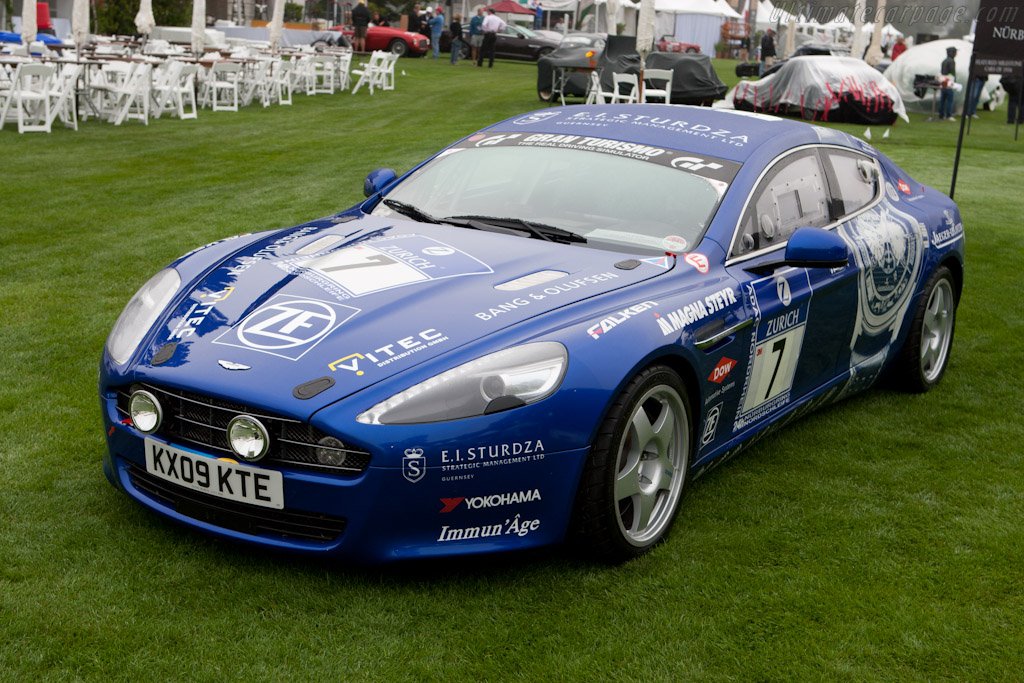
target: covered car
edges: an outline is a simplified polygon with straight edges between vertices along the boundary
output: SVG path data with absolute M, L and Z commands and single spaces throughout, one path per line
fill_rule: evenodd
M 668 69 L 673 71 L 673 80 L 671 88 L 671 104 L 710 104 L 724 96 L 728 88 L 715 71 L 712 59 L 708 54 L 653 52 L 647 56 L 645 67 L 651 69 Z
M 759 80 L 741 82 L 726 97 L 725 105 L 743 110 L 801 117 L 806 120 L 861 123 L 872 125 L 886 125 L 894 123 L 897 117 L 908 120 L 900 93 L 884 76 L 861 60 L 848 57 L 818 56 L 803 56 L 789 59 L 775 72 Z

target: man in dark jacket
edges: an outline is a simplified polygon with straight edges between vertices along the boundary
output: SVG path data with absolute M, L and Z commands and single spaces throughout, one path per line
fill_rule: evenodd
M 408 16 L 407 31 L 414 33 L 420 33 L 421 27 L 420 4 L 414 4 L 413 9 Z
M 766 32 L 761 41 L 761 69 L 759 75 L 763 75 L 764 71 L 769 68 L 775 63 L 776 57 L 776 50 L 774 38 L 776 32 L 770 27 Z
M 365 52 L 367 30 L 370 22 L 370 13 L 365 3 L 365 0 L 358 0 L 358 2 L 351 12 L 351 18 L 354 29 L 354 52 Z
M 940 81 L 941 87 L 938 114 L 940 120 L 955 120 L 953 114 L 955 91 L 956 65 L 955 58 L 958 50 L 954 47 L 948 47 L 947 56 L 942 62 L 940 68 Z

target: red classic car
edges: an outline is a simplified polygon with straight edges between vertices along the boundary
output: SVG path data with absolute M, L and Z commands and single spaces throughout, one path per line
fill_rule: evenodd
M 394 27 L 372 26 L 367 29 L 366 46 L 366 51 L 385 50 L 401 55 L 420 56 L 430 50 L 430 39 L 424 35 L 407 31 Z M 354 32 L 352 26 L 334 26 L 331 30 L 342 32 L 349 44 L 353 44 Z
M 655 50 L 662 52 L 691 53 L 699 53 L 701 49 L 699 45 L 676 41 L 672 35 L 664 35 L 660 40 L 655 43 Z

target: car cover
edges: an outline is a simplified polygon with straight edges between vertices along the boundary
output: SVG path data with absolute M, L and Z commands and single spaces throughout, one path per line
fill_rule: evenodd
M 659 69 L 670 69 L 674 71 L 671 92 L 671 104 L 705 104 L 723 97 L 728 88 L 715 71 L 710 56 L 702 54 L 651 52 L 646 59 L 646 68 Z
M 847 57 L 804 56 L 791 58 L 776 72 L 759 80 L 740 83 L 726 97 L 729 106 L 742 110 L 801 116 L 806 120 L 860 123 L 871 125 L 893 124 L 898 116 L 908 121 L 902 98 L 898 90 L 876 70 L 861 60 Z

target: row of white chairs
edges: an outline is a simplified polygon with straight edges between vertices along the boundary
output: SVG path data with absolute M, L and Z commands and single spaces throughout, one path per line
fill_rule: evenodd
M 375 89 L 394 90 L 394 67 L 397 56 L 389 52 L 373 52 L 367 63 L 351 70 L 352 52 L 327 54 L 302 54 L 286 59 L 279 57 L 247 57 L 242 61 L 217 61 L 207 69 L 199 64 L 168 59 L 160 63 L 124 61 L 108 62 L 86 74 L 86 66 L 75 62 L 22 62 L 6 80 L 0 68 L 0 130 L 5 122 L 17 120 L 19 132 L 49 131 L 58 115 L 65 124 L 77 130 L 77 120 L 95 116 L 119 125 L 128 120 L 136 120 L 148 125 L 148 120 L 166 114 L 183 119 L 197 118 L 197 109 L 207 107 L 215 111 L 234 111 L 257 102 L 266 108 L 273 103 L 290 106 L 294 91 L 311 95 L 349 90 L 353 76 L 359 77 L 352 94 L 365 85 L 372 95 Z
M 639 78 L 637 74 L 612 73 L 612 91 L 602 91 L 599 72 L 590 72 L 586 104 L 590 104 L 651 102 L 653 98 L 668 104 L 671 100 L 671 93 L 674 70 L 658 69 L 645 69 L 643 73 L 644 85 L 641 93 L 639 86 Z

